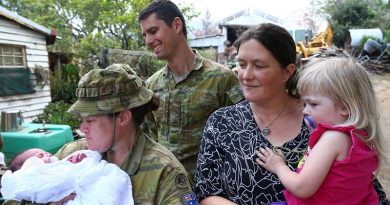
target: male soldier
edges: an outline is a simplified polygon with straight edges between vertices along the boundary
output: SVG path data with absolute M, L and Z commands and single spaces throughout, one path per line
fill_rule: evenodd
M 158 106 L 152 91 L 144 87 L 143 83 L 128 66 L 115 64 L 104 69 L 91 70 L 81 78 L 76 93 L 78 100 L 70 107 L 69 112 L 83 117 L 80 129 L 85 135 L 84 139 L 72 142 L 62 147 L 56 155 L 61 159 L 77 150 L 87 148 L 102 153 L 104 159 L 119 166 L 123 170 L 129 174 L 132 185 L 134 204 L 157 204 L 161 205 L 182 204 L 198 204 L 196 199 L 191 189 L 188 175 L 184 168 L 171 152 L 161 145 L 152 140 L 139 128 L 146 113 L 155 110 Z M 8 205 L 18 204 L 20 202 L 11 201 L 4 203 Z
M 144 8 L 140 13 L 138 18 L 145 40 L 146 45 L 154 52 L 158 59 L 162 59 L 168 61 L 165 67 L 151 76 L 147 81 L 147 87 L 155 92 L 160 99 L 160 108 L 147 118 L 146 125 L 154 138 L 160 143 L 172 151 L 181 162 L 192 177 L 194 176 L 197 157 L 204 126 L 210 114 L 221 107 L 231 105 L 240 101 L 243 99 L 235 73 L 223 66 L 201 56 L 196 51 L 191 49 L 187 42 L 187 32 L 184 18 L 178 7 L 172 2 L 168 0 L 155 0 Z

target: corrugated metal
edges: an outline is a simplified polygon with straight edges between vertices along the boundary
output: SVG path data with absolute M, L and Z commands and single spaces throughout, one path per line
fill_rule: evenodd
M 223 19 L 217 23 L 220 26 L 249 26 L 256 25 L 262 23 L 272 23 L 283 26 L 284 22 L 283 20 L 279 18 L 264 12 L 257 10 L 248 8 L 240 11 Z

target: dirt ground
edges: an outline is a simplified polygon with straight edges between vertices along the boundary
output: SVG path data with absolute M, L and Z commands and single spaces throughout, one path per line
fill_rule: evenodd
M 383 75 L 376 75 L 373 79 L 375 89 L 380 105 L 381 117 L 381 121 L 383 125 L 384 138 L 385 138 L 384 142 L 385 146 L 383 147 L 387 148 L 387 153 L 390 153 L 390 73 L 387 73 Z M 390 158 L 387 164 L 383 164 L 380 172 L 378 177 L 380 182 L 384 188 L 388 198 L 390 199 Z

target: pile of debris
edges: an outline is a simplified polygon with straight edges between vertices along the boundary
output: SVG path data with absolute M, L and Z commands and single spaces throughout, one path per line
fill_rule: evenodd
M 385 49 L 377 56 L 373 56 L 366 53 L 365 55 L 361 55 L 355 58 L 360 62 L 371 72 L 373 72 L 377 74 L 381 74 L 386 72 L 389 73 L 390 71 L 390 47 L 388 44 Z M 326 48 L 322 48 L 308 58 L 300 59 L 301 63 L 302 64 L 303 64 L 307 61 L 312 58 L 317 58 L 340 57 L 352 57 L 350 53 L 347 51 L 343 49 L 338 48 L 334 46 L 333 46 Z

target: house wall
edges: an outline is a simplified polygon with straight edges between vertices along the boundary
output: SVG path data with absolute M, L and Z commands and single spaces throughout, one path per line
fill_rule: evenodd
M 37 114 L 41 113 L 48 103 L 51 102 L 51 98 L 49 80 L 44 84 L 37 84 L 36 79 L 36 67 L 39 66 L 44 68 L 45 72 L 49 72 L 48 55 L 46 40 L 44 35 L 36 31 L 23 26 L 14 21 L 9 20 L 3 17 L 0 17 L 0 44 L 20 45 L 26 47 L 26 58 L 28 67 L 33 74 L 31 78 L 34 89 L 37 92 L 30 94 L 8 96 L 0 96 L 0 111 L 17 111 L 22 110 L 24 119 L 27 122 L 32 121 Z

